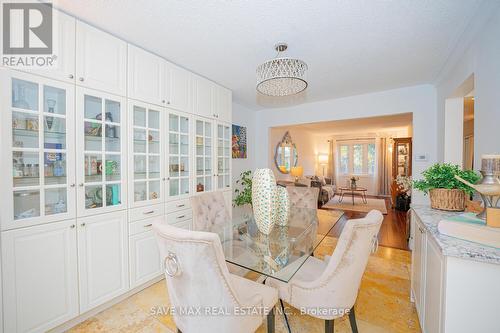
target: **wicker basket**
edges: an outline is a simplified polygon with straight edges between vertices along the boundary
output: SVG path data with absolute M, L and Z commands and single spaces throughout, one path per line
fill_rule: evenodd
M 445 189 L 439 188 L 430 190 L 431 208 L 448 211 L 464 211 L 466 202 L 465 201 L 465 193 L 463 190 L 455 189 Z

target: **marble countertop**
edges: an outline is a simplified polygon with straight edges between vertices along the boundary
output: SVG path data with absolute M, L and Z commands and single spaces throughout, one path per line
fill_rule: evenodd
M 444 235 L 439 232 L 437 226 L 440 221 L 449 217 L 461 214 L 461 213 L 442 211 L 431 209 L 429 205 L 412 205 L 413 210 L 423 223 L 429 235 L 433 238 L 440 248 L 443 255 L 484 262 L 500 265 L 500 249 L 494 248 Z

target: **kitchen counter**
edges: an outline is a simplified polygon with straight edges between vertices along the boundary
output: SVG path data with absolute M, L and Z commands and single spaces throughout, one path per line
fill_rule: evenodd
M 461 214 L 463 212 L 450 212 L 431 209 L 429 205 L 412 205 L 412 209 L 419 218 L 431 237 L 433 238 L 439 247 L 443 255 L 489 263 L 500 265 L 500 249 L 479 244 L 440 234 L 437 228 L 439 221 L 454 216 Z

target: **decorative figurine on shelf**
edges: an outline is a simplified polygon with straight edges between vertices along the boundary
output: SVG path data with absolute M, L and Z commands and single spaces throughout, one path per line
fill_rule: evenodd
M 48 113 L 53 113 L 55 112 L 56 100 L 52 99 L 47 99 L 47 101 Z M 45 117 L 45 120 L 47 128 L 50 131 L 52 128 L 54 120 L 54 117 Z
M 204 190 L 204 185 L 200 183 L 198 183 L 196 187 L 196 191 L 199 192 L 203 192 Z

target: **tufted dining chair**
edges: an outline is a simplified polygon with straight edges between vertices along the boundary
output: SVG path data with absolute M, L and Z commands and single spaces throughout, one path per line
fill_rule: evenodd
M 364 218 L 348 220 L 345 225 L 332 256 L 326 256 L 324 260 L 313 257 L 309 257 L 292 279 L 287 283 L 270 278 L 265 281 L 267 285 L 278 289 L 280 301 L 284 301 L 307 314 L 325 320 L 325 333 L 334 333 L 334 320 L 348 314 L 353 332 L 357 332 L 354 307 L 362 277 L 375 242 L 383 219 L 381 212 L 372 209 Z
M 214 232 L 219 234 L 224 232 L 228 227 L 231 227 L 231 218 L 222 193 L 218 191 L 216 192 L 209 192 L 194 196 L 191 197 L 190 200 L 193 212 L 193 229 L 197 231 L 205 231 Z
M 207 192 L 194 196 L 190 198 L 191 205 L 193 212 L 193 230 L 198 231 L 206 231 L 216 233 L 219 237 L 224 246 L 225 241 L 234 237 L 233 224 L 222 193 L 220 192 Z M 228 268 L 231 273 L 242 276 L 247 273 L 247 270 L 231 263 L 227 263 Z
M 292 207 L 308 208 L 315 209 L 317 208 L 318 202 L 319 188 L 315 187 L 307 187 L 287 186 L 287 190 L 289 195 L 290 203 Z
M 160 223 L 153 224 L 161 256 L 164 265 L 166 282 L 170 301 L 170 306 L 174 309 L 173 318 L 179 332 L 189 333 L 194 332 L 228 332 L 254 332 L 262 323 L 266 314 L 268 332 L 274 332 L 274 307 L 278 299 L 278 295 L 275 289 L 229 273 L 225 263 L 224 256 L 219 238 L 216 234 L 207 232 L 191 231 Z

